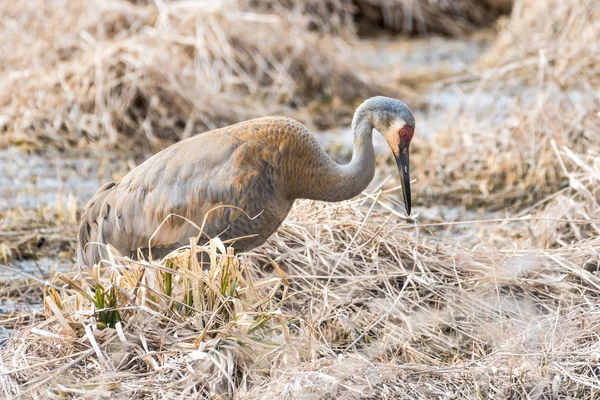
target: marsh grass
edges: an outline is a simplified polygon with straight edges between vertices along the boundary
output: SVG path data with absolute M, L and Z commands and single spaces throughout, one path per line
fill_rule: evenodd
M 502 398 L 538 392 L 548 397 L 574 395 L 593 399 L 598 381 L 594 373 L 600 348 L 594 334 L 600 321 L 596 304 L 600 299 L 600 279 L 597 272 L 598 219 L 580 214 L 577 220 L 555 214 L 551 207 L 556 198 L 522 217 L 435 223 L 416 223 L 400 216 L 397 189 L 367 192 L 355 200 L 333 205 L 301 200 L 285 223 L 259 253 L 235 256 L 215 239 L 206 246 L 184 249 L 154 263 L 133 262 L 117 257 L 99 267 L 58 275 L 46 289 L 44 317 L 20 324 L 20 332 L 2 349 L 3 375 L 7 395 L 80 395 L 85 397 L 132 392 L 162 397 L 219 394 L 226 397 L 258 398 L 301 395 L 359 397 L 361 392 L 376 397 L 444 396 L 449 391 L 460 397 L 475 397 L 479 394 Z M 589 197 L 570 196 L 567 189 L 564 195 L 579 201 L 581 209 L 595 205 Z M 581 182 L 595 174 L 586 163 L 576 175 Z M 552 238 L 542 246 L 526 233 L 531 231 Z M 462 224 L 472 226 L 470 234 L 456 227 Z M 287 272 L 272 272 L 273 262 Z
M 284 225 L 255 253 L 235 255 L 216 240 L 201 246 L 190 246 L 154 262 L 134 262 L 117 256 L 100 266 L 59 275 L 45 286 L 43 313 L 21 314 L 10 325 L 20 330 L 1 347 L 0 376 L 4 396 L 25 398 L 126 396 L 143 398 L 212 397 L 253 399 L 272 398 L 597 398 L 599 393 L 600 343 L 597 336 L 600 325 L 600 139 L 597 88 L 598 5 L 592 1 L 518 0 L 495 45 L 476 66 L 444 79 L 431 89 L 457 88 L 456 93 L 508 96 L 512 104 L 481 113 L 467 105 L 448 110 L 433 109 L 434 117 L 446 126 L 428 138 L 416 136 L 412 148 L 415 201 L 421 214 L 406 220 L 396 179 L 383 179 L 380 186 L 339 205 L 298 200 Z M 395 176 L 382 160 L 378 169 Z M 6 258 L 15 242 L 7 240 Z
M 370 95 L 385 94 L 417 103 L 413 92 L 405 87 L 402 81 L 391 83 L 389 77 L 369 73 L 348 62 L 349 47 L 356 38 L 355 19 L 361 18 L 387 28 L 421 32 L 440 32 L 458 34 L 492 23 L 499 14 L 498 8 L 480 5 L 475 0 L 462 0 L 442 7 L 436 2 L 396 1 L 297 1 L 277 0 L 256 2 L 247 0 L 140 2 L 116 1 L 58 1 L 52 4 L 38 0 L 2 5 L 0 11 L 5 17 L 1 23 L 7 38 L 0 46 L 1 95 L 0 144 L 38 149 L 43 144 L 63 149 L 98 144 L 102 147 L 156 149 L 196 133 L 255 117 L 276 114 L 286 114 L 320 126 L 348 123 L 357 103 Z
M 206 268 L 201 267 L 196 256 L 188 249 L 154 264 L 133 262 L 115 257 L 110 263 L 71 273 L 59 274 L 46 286 L 44 296 L 44 323 L 33 325 L 26 330 L 41 339 L 39 351 L 53 353 L 58 361 L 36 365 L 29 371 L 50 372 L 68 358 L 71 351 L 78 351 L 78 364 L 69 363 L 67 375 L 55 374 L 31 377 L 21 393 L 4 392 L 8 396 L 29 393 L 44 396 L 74 394 L 83 392 L 99 394 L 107 388 L 100 381 L 116 372 L 131 368 L 132 379 L 143 368 L 149 373 L 175 373 L 174 366 L 198 369 L 197 384 L 190 383 L 190 392 L 209 393 L 230 393 L 251 383 L 263 373 L 254 369 L 264 368 L 273 350 L 285 345 L 289 339 L 288 325 L 294 320 L 280 312 L 287 295 L 282 279 L 277 277 L 255 278 L 216 239 L 207 247 L 195 247 L 194 251 L 204 253 L 208 259 Z M 85 375 L 96 377 L 80 386 L 70 378 L 83 379 Z M 51 342 L 58 338 L 63 344 L 73 340 L 72 345 L 54 347 Z M 79 367 L 87 369 L 83 376 L 73 369 Z M 60 380 L 59 386 L 46 384 Z
M 362 30 L 368 32 L 378 27 L 397 32 L 402 32 L 415 34 L 441 34 L 451 36 L 458 36 L 473 32 L 479 29 L 491 27 L 498 17 L 509 12 L 514 0 L 485 0 L 477 1 L 471 0 L 437 1 L 389 0 L 353 0 L 357 10 L 354 17 L 361 22 Z
M 12 39 L 4 41 L 1 62 L 5 67 L 0 104 L 3 110 L 2 123 L 2 142 L 36 148 L 43 142 L 63 149 L 98 143 L 103 146 L 129 148 L 134 144 L 140 149 L 156 148 L 199 132 L 239 121 L 269 114 L 291 114 L 306 120 L 309 103 L 327 104 L 335 100 L 340 113 L 348 118 L 354 101 L 374 93 L 386 91 L 386 87 L 370 80 L 366 75 L 345 65 L 340 58 L 346 46 L 344 42 L 308 30 L 302 15 L 258 12 L 243 0 L 193 2 L 133 3 L 122 1 L 76 1 L 49 8 L 44 2 L 22 2 L 1 8 L 9 17 L 5 24 L 23 26 L 24 34 L 14 31 L 15 41 L 36 45 L 11 47 Z M 31 60 L 25 65 L 21 65 L 22 60 Z M 340 106 L 350 104 L 347 110 Z

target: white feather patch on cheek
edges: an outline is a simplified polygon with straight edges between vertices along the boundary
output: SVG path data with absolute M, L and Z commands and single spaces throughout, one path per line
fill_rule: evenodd
M 399 156 L 399 151 L 400 137 L 398 132 L 406 125 L 405 121 L 401 119 L 396 119 L 398 120 L 394 120 L 390 126 L 383 135 L 388 143 L 391 149 L 395 156 Z

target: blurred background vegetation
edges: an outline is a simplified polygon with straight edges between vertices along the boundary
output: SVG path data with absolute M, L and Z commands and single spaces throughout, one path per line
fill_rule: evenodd
M 595 0 L 30 0 L 0 2 L 0 336 L 14 335 L 1 344 L 0 380 L 5 395 L 140 393 L 151 396 L 161 389 L 166 396 L 219 393 L 226 397 L 242 388 L 247 398 L 281 397 L 285 394 L 358 397 L 360 390 L 375 398 L 596 398 L 600 348 L 596 338 L 600 315 L 600 2 Z M 378 172 L 370 191 L 357 200 L 332 207 L 316 202 L 298 202 L 288 221 L 259 251 L 265 256 L 245 256 L 234 261 L 210 253 L 215 276 L 223 281 L 236 306 L 216 291 L 201 292 L 224 320 L 215 330 L 204 330 L 217 361 L 188 361 L 198 356 L 197 331 L 214 319 L 174 313 L 170 293 L 185 293 L 170 286 L 189 278 L 169 280 L 169 295 L 153 302 L 138 302 L 136 280 L 144 274 L 131 265 L 116 263 L 110 273 L 52 281 L 52 290 L 44 284 L 59 272 L 71 271 L 76 226 L 84 204 L 103 181 L 117 179 L 158 150 L 182 138 L 254 117 L 279 114 L 297 118 L 308 126 L 337 161 L 347 160 L 353 147 L 348 126 L 356 106 L 367 97 L 382 94 L 404 100 L 417 115 L 416 135 L 411 146 L 415 222 L 400 218 L 402 208 L 394 166 L 384 142 L 377 140 Z M 101 304 L 131 305 L 116 294 L 121 289 L 134 306 L 123 314 L 124 332 L 89 333 L 97 307 L 89 299 L 94 278 L 106 297 Z M 290 298 L 273 289 L 255 306 L 251 282 L 239 271 L 260 271 L 270 256 L 290 274 Z M 114 358 L 136 348 L 137 355 L 118 368 L 124 383 L 113 387 Z M 218 270 L 232 261 L 239 270 L 225 280 Z M 157 277 L 164 273 L 165 264 L 154 266 Z M 132 346 L 116 351 L 114 341 Z

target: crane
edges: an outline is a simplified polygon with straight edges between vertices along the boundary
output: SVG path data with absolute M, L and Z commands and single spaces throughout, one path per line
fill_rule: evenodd
M 286 117 L 267 117 L 250 120 L 188 138 L 166 148 L 145 161 L 119 180 L 104 184 L 90 200 L 82 216 L 78 231 L 77 256 L 79 266 L 91 266 L 108 257 L 107 244 L 123 256 L 135 257 L 138 249 L 147 251 L 150 247 L 153 256 L 162 256 L 175 249 L 190 244 L 190 238 L 200 236 L 198 228 L 202 226 L 202 234 L 209 238 L 218 236 L 224 241 L 230 241 L 237 252 L 247 251 L 260 245 L 277 230 L 288 214 L 295 199 L 302 198 L 333 202 L 349 199 L 361 193 L 374 177 L 375 155 L 372 138 L 373 128 L 382 134 L 393 152 L 402 180 L 402 192 L 407 214 L 411 213 L 409 166 L 409 145 L 414 133 L 415 121 L 410 109 L 402 101 L 377 95 L 366 100 L 357 109 L 351 122 L 354 138 L 352 159 L 347 165 L 339 165 L 328 156 L 313 134 L 300 122 Z

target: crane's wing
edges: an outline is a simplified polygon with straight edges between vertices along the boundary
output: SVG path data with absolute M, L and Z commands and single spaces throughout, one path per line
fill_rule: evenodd
M 198 234 L 198 230 L 181 218 L 174 217 L 166 218 L 171 214 L 182 216 L 200 225 L 208 211 L 224 204 L 247 210 L 248 194 L 260 178 L 267 162 L 260 155 L 260 146 L 237 140 L 234 136 L 213 131 L 184 140 L 158 153 L 136 168 L 122 180 L 106 184 L 91 199 L 82 218 L 78 239 L 78 258 L 80 265 L 92 265 L 104 257 L 105 248 L 94 243 L 110 244 L 123 255 L 129 255 L 139 248 L 147 248 L 152 237 L 152 247 L 174 248 L 189 243 L 189 238 Z M 220 208 L 205 217 L 212 230 L 209 235 L 218 234 L 220 229 L 226 229 L 229 223 L 243 214 L 240 210 Z

